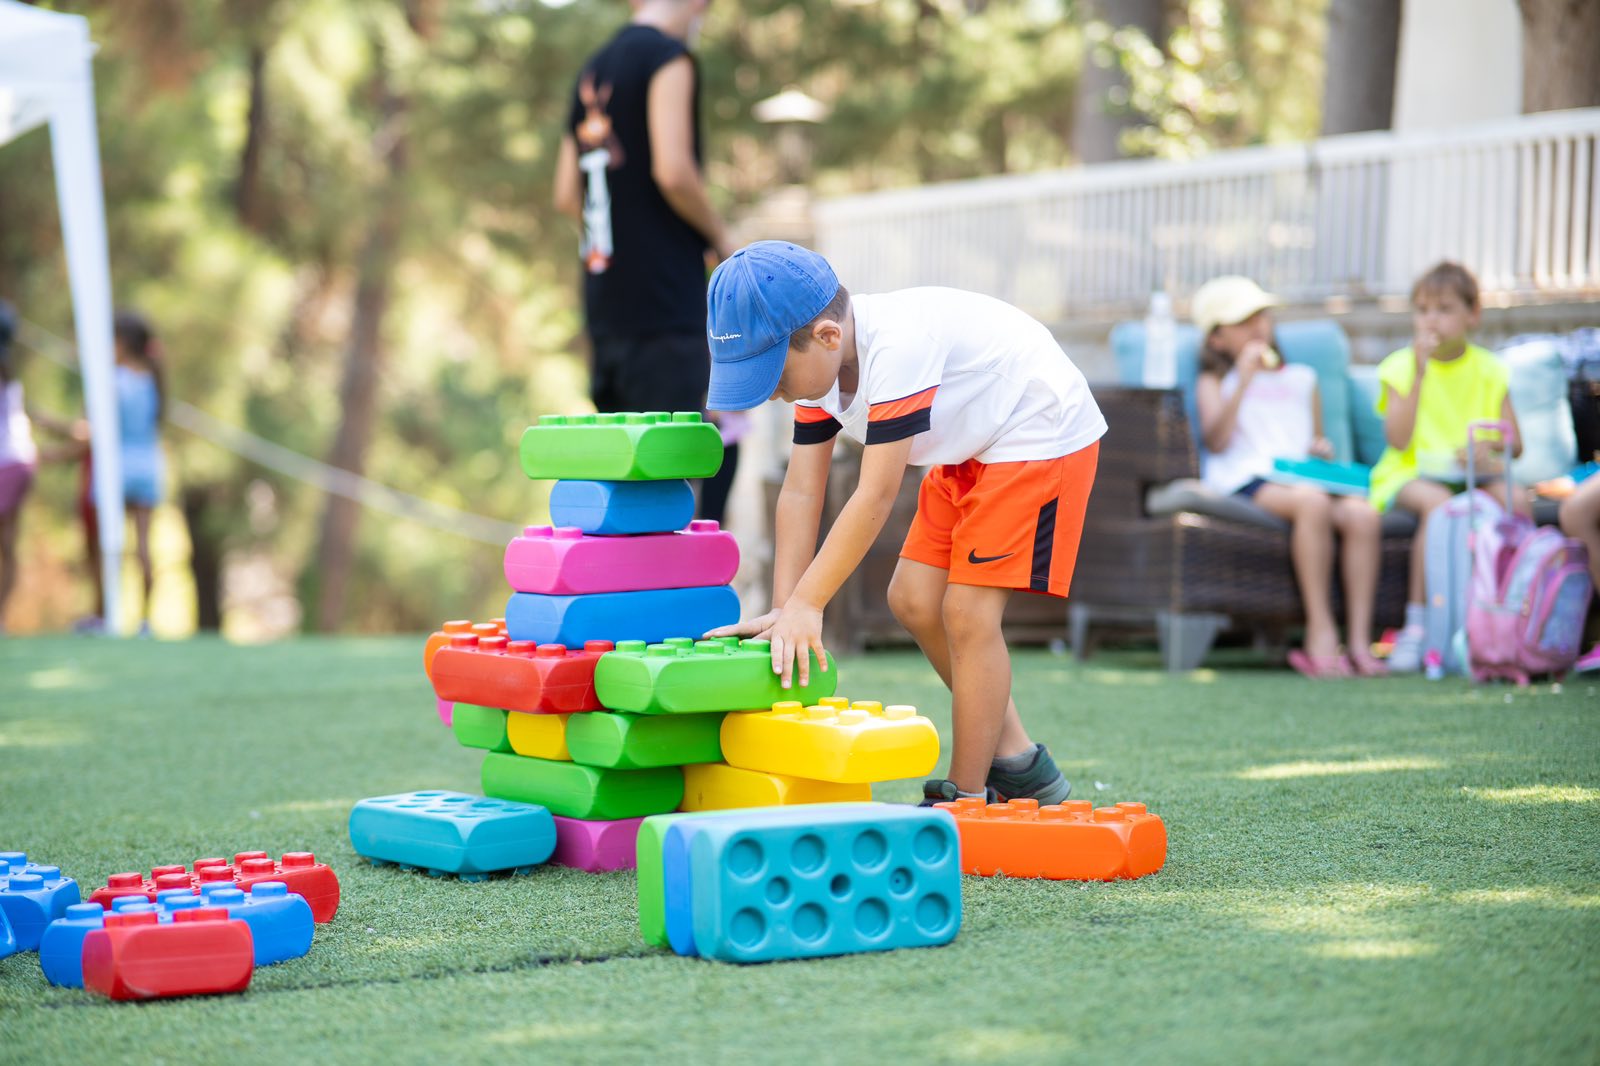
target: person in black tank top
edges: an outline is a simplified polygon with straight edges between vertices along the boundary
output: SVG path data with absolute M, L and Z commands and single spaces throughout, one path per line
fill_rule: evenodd
M 555 206 L 581 223 L 586 320 L 592 350 L 591 397 L 599 411 L 702 410 L 709 377 L 709 354 L 705 332 L 706 252 L 724 257 L 732 251 L 721 219 L 708 199 L 702 174 L 698 73 L 688 44 L 710 0 L 634 0 L 634 19 L 586 61 L 575 83 L 555 179 Z M 720 473 L 702 492 L 702 515 L 719 520 L 737 452 L 730 446 Z

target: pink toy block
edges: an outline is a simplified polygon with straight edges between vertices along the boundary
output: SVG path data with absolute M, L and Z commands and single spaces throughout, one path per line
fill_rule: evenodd
M 636 864 L 636 839 L 643 817 L 614 820 L 582 820 L 556 815 L 557 844 L 551 862 L 595 873 L 634 868 Z
M 453 702 L 445 699 L 436 697 L 436 710 L 441 721 L 447 728 L 453 725 Z
M 557 595 L 575 595 L 724 585 L 731 581 L 739 565 L 737 542 L 714 521 L 696 519 L 684 531 L 628 536 L 589 536 L 575 528 L 527 527 L 523 535 L 509 542 L 503 561 L 507 581 L 516 592 Z

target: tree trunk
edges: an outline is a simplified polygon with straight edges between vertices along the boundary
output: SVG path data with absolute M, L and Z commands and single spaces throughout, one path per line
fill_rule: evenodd
M 190 565 L 195 587 L 198 629 L 203 632 L 218 632 L 222 626 L 221 581 L 224 546 L 223 538 L 217 532 L 218 523 L 212 518 L 218 506 L 225 506 L 226 487 L 213 483 L 185 484 L 180 499 L 191 545 Z
M 1323 92 L 1321 131 L 1324 136 L 1390 128 L 1392 122 L 1401 12 L 1401 0 L 1331 0 L 1328 12 L 1325 83 Z
M 236 213 L 240 224 L 252 232 L 259 234 L 265 232 L 266 227 L 260 183 L 261 157 L 267 129 L 267 101 L 265 87 L 266 48 L 254 43 L 248 52 L 249 90 L 246 136 L 240 159 L 235 196 Z
M 1523 113 L 1596 106 L 1600 104 L 1600 3 L 1595 0 L 1519 0 L 1523 27 Z
M 351 334 L 340 390 L 340 422 L 328 461 L 333 466 L 361 474 L 376 415 L 383 328 L 406 205 L 405 187 L 407 166 L 404 97 L 395 92 L 379 58 L 379 119 L 373 140 L 374 156 L 384 177 L 376 193 L 376 205 L 360 255 Z M 312 628 L 324 632 L 336 630 L 343 619 L 361 504 L 339 495 L 329 495 L 322 521 L 313 581 L 315 611 L 308 614 Z
M 1123 132 L 1140 124 L 1141 119 L 1110 99 L 1116 90 L 1126 90 L 1126 77 L 1114 60 L 1103 66 L 1097 59 L 1092 45 L 1084 58 L 1077 89 L 1072 136 L 1072 151 L 1079 163 L 1088 164 L 1111 161 L 1124 157 L 1119 143 Z M 1165 5 L 1163 0 L 1092 0 L 1084 5 L 1087 13 L 1102 20 L 1112 28 L 1132 27 L 1142 30 L 1158 48 L 1166 49 Z

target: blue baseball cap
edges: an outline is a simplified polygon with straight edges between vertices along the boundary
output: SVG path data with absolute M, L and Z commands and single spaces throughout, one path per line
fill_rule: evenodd
M 839 289 L 835 272 L 823 257 L 801 246 L 781 241 L 759 241 L 742 248 L 720 264 L 712 274 L 707 294 L 708 338 L 712 361 L 707 407 L 714 410 L 746 410 L 770 398 L 782 376 L 790 335 L 822 313 Z

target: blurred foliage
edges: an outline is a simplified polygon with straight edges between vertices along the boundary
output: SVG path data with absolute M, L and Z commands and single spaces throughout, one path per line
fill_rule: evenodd
M 377 428 L 366 455 L 366 476 L 417 495 L 515 523 L 541 518 L 547 486 L 529 485 L 516 466 L 514 440 L 533 415 L 585 404 L 575 227 L 549 208 L 552 165 L 577 67 L 629 16 L 622 0 L 581 0 L 556 6 L 533 0 L 92 0 L 42 5 L 87 14 L 100 49 L 95 66 L 115 298 L 152 316 L 166 346 L 172 395 L 301 454 L 326 456 L 336 426 L 359 254 L 384 174 L 379 83 L 405 96 L 404 219 L 384 335 Z M 1318 79 L 1297 76 L 1316 60 L 1322 2 L 1181 3 L 1166 48 L 1077 21 L 1071 0 L 749 0 L 713 4 L 700 45 L 708 173 L 717 201 L 733 216 L 758 201 L 778 177 L 772 133 L 751 116 L 754 102 L 797 86 L 831 107 L 831 117 L 811 132 L 814 187 L 823 194 L 1069 164 L 1074 85 L 1089 41 L 1118 49 L 1132 77 L 1131 104 L 1153 117 L 1137 149 L 1169 155 L 1314 131 Z M 281 630 L 294 576 L 313 554 L 323 494 L 174 428 L 166 436 L 192 537 L 204 538 L 230 560 L 227 631 L 245 637 Z M 362 630 L 420 630 L 444 617 L 496 615 L 505 596 L 496 547 L 370 512 L 361 521 L 346 624 Z M 0 150 L 0 288 L 33 323 L 70 337 L 71 319 L 47 135 L 39 130 Z M 73 477 L 51 473 L 31 517 L 24 558 L 57 575 L 76 553 L 67 531 Z M 33 404 L 61 414 L 78 409 L 76 379 L 35 359 L 24 370 Z M 39 624 L 58 623 L 84 602 L 82 592 L 23 583 Z

